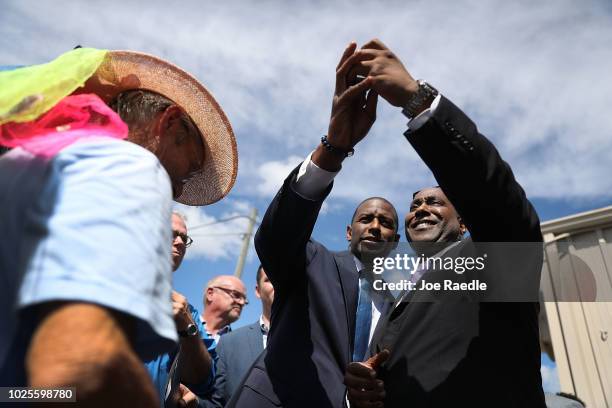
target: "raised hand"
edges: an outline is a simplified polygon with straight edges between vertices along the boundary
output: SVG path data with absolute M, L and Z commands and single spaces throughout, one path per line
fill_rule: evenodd
M 384 384 L 382 380 L 377 379 L 377 370 L 380 365 L 389 358 L 390 352 L 386 349 L 369 358 L 366 362 L 353 362 L 348 364 L 345 374 L 344 383 L 347 387 L 349 401 L 352 408 L 382 408 L 384 405 L 383 401 L 385 397 Z
M 377 39 L 373 39 L 364 45 L 361 49 L 354 53 L 349 62 L 353 65 L 353 74 L 367 75 L 370 79 L 370 87 L 391 104 L 398 107 L 404 107 L 410 98 L 418 89 L 418 84 L 410 74 L 396 55 L 381 41 Z
M 345 50 L 338 64 L 336 72 L 336 82 L 328 131 L 328 142 L 334 147 L 342 151 L 348 151 L 364 138 L 376 119 L 377 94 L 370 90 L 372 82 L 368 78 L 356 84 L 350 84 L 350 75 L 353 64 L 359 61 L 352 58 L 356 49 L 356 44 L 352 41 Z M 328 170 L 338 170 L 343 159 L 342 156 L 332 154 L 319 146 L 312 158 L 316 164 Z
M 187 299 L 182 295 L 178 292 L 173 290 L 171 299 L 172 301 L 173 315 L 176 326 L 178 331 L 185 330 L 189 324 L 194 323 L 189 310 Z

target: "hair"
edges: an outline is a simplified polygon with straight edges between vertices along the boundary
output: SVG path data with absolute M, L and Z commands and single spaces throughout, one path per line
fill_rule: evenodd
M 258 286 L 262 277 L 263 271 L 264 273 L 263 266 L 260 264 L 258 267 L 256 275 L 256 283 Z
M 366 199 L 359 203 L 354 212 L 351 218 L 351 224 L 352 224 L 357 214 L 358 209 L 365 203 L 372 200 L 380 200 L 386 202 L 391 207 L 393 211 L 393 215 L 395 223 L 395 229 L 396 233 L 398 230 L 398 215 L 396 210 L 392 203 L 383 197 L 374 196 L 372 197 L 366 198 Z
M 412 196 L 413 200 L 417 194 L 426 189 L 431 189 L 435 188 L 440 189 L 442 188 L 438 185 L 436 186 L 435 186 L 423 188 L 414 192 Z
M 178 211 L 172 211 L 172 215 L 176 215 L 178 217 L 186 224 L 187 218 L 185 215 Z
M 145 126 L 156 117 L 156 115 L 164 111 L 170 106 L 174 104 L 171 100 L 161 95 L 151 91 L 137 89 L 122 92 L 117 95 L 109 105 L 121 118 L 125 122 L 129 125 Z
M 127 125 L 131 133 L 147 128 L 157 115 L 163 112 L 169 107 L 173 105 L 178 105 L 166 97 L 152 91 L 137 89 L 135 90 L 130 90 L 119 93 L 108 105 L 114 110 Z M 193 128 L 196 132 L 200 131 L 187 114 L 181 115 L 181 123 L 185 129 Z

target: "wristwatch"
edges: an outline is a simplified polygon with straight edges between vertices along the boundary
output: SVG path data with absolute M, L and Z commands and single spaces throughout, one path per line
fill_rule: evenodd
M 416 93 L 415 93 L 404 107 L 402 111 L 404 114 L 410 118 L 413 118 L 423 111 L 426 107 L 428 102 L 430 105 L 438 94 L 438 90 L 420 78 L 417 82 L 418 84 L 418 89 Z
M 196 325 L 192 323 L 190 323 L 185 330 L 179 330 L 178 333 L 180 337 L 191 337 L 196 336 L 199 332 L 199 331 Z

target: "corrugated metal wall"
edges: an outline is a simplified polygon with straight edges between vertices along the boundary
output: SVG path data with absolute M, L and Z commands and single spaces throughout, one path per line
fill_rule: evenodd
M 605 218 L 596 220 L 600 225 L 589 225 L 588 217 L 582 217 L 580 222 L 552 222 L 542 224 L 545 238 L 545 256 L 542 274 L 542 289 L 548 326 L 542 330 L 543 343 L 551 342 L 560 378 L 561 390 L 575 394 L 591 408 L 612 408 L 612 225 L 601 225 L 610 222 Z

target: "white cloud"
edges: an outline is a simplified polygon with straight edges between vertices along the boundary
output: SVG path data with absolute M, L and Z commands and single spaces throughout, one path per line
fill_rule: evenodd
M 243 202 L 235 202 L 232 209 L 218 217 L 208 214 L 204 208 L 186 206 L 175 203 L 175 209 L 186 216 L 186 222 L 188 233 L 193 239 L 193 243 L 187 250 L 185 259 L 205 258 L 209 260 L 230 259 L 237 259 L 241 249 L 243 236 L 247 232 L 248 219 L 244 216 L 249 214 Z M 249 251 L 251 256 L 253 255 L 252 242 L 252 236 Z
M 560 387 L 559 378 L 556 366 L 552 367 L 544 365 L 542 365 L 541 368 L 542 382 L 543 388 L 545 392 L 550 392 L 555 393 L 560 391 Z
M 347 42 L 354 39 L 361 43 L 377 35 L 388 44 L 416 77 L 424 77 L 465 110 L 496 145 L 532 197 L 580 199 L 612 196 L 612 178 L 603 176 L 610 173 L 612 142 L 612 81 L 607 80 L 612 69 L 612 13 L 606 2 L 594 0 L 577 3 L 571 0 L 521 1 L 361 2 L 277 2 L 207 3 L 185 0 L 174 8 L 161 1 L 149 1 L 146 8 L 136 2 L 105 1 L 73 2 L 63 1 L 30 2 L 4 1 L 0 24 L 0 61 L 5 64 L 43 62 L 78 43 L 91 46 L 136 49 L 160 55 L 180 65 L 200 78 L 219 100 L 233 124 L 240 150 L 240 172 L 236 190 L 244 196 L 258 197 L 274 194 L 294 157 L 304 158 L 327 129 L 336 61 Z M 380 103 L 377 123 L 341 172 L 332 197 L 355 200 L 372 195 L 384 195 L 395 201 L 407 199 L 411 191 L 433 182 L 428 171 L 401 136 L 406 122 L 399 112 Z M 271 165 L 269 177 L 259 171 Z
M 279 161 L 274 161 L 266 162 L 260 165 L 257 170 L 257 175 L 259 178 L 259 183 L 257 183 L 256 188 L 258 193 L 264 196 L 273 196 L 278 191 L 287 175 L 301 162 L 303 161 L 305 157 L 291 156 L 285 160 Z

